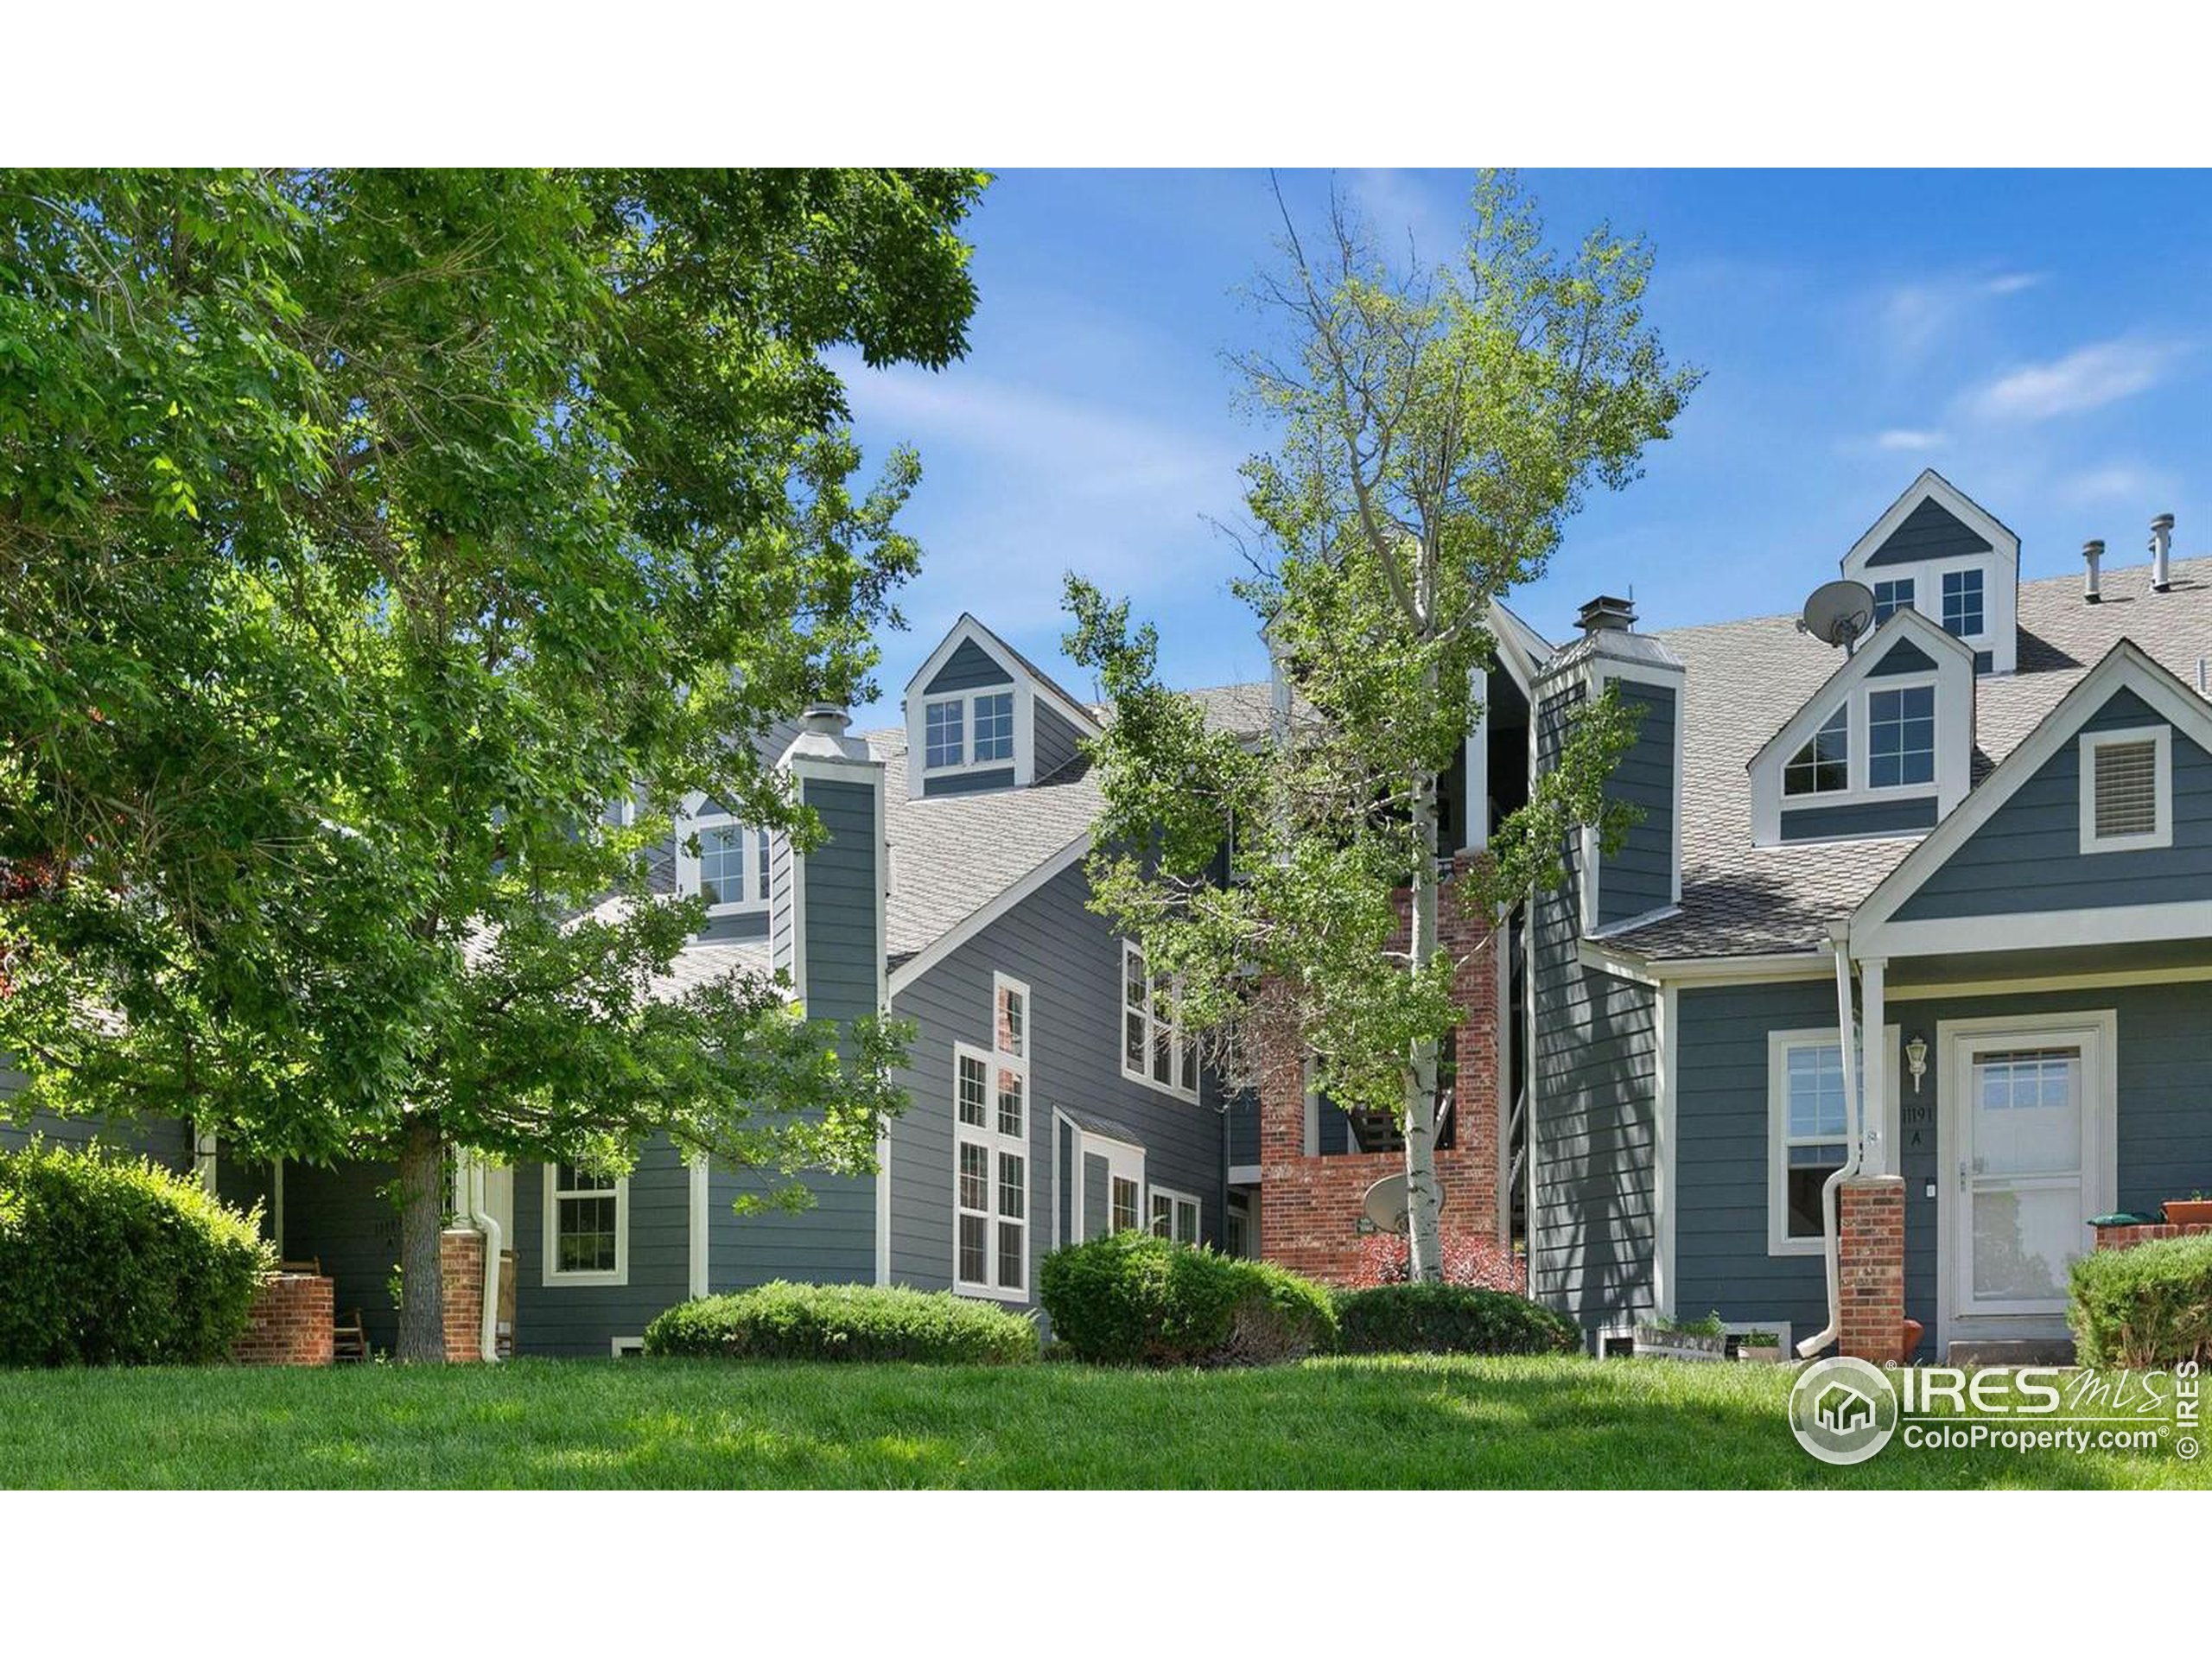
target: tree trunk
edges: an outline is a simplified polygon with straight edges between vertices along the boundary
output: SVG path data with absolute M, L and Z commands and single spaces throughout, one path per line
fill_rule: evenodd
M 446 1357 L 443 1332 L 441 1239 L 444 1212 L 444 1171 L 441 1135 L 434 1119 L 417 1116 L 408 1120 L 399 1155 L 401 1308 L 397 1357 L 402 1363 L 443 1363 Z
M 1412 1084 L 1407 1107 L 1404 1138 L 1408 1190 L 1410 1278 L 1415 1281 L 1438 1281 L 1443 1277 L 1439 1217 L 1441 1197 L 1434 1165 L 1438 1049 L 1433 1039 L 1417 1044 L 1411 1058 Z M 1437 820 L 1436 779 L 1429 776 L 1415 785 L 1412 815 L 1417 845 L 1410 894 L 1409 935 L 1413 971 L 1418 974 L 1433 961 L 1439 948 L 1439 878 L 1434 849 Z

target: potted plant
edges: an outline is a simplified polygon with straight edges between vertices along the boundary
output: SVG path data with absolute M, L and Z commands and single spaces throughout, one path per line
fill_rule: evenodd
M 2165 1201 L 2163 1207 L 2164 1219 L 2169 1224 L 2180 1225 L 2212 1224 L 2212 1200 L 2202 1189 L 2195 1189 L 2187 1199 L 2170 1199 Z
M 1723 1361 L 1726 1357 L 1726 1338 L 1719 1314 L 1715 1311 L 1700 1319 L 1681 1320 L 1661 1315 L 1635 1327 L 1631 1351 L 1637 1357 L 1666 1358 L 1705 1363 Z
M 1779 1332 L 1770 1330 L 1755 1329 L 1743 1332 L 1739 1337 L 1736 1357 L 1738 1362 L 1758 1363 L 1779 1363 L 1783 1357 Z

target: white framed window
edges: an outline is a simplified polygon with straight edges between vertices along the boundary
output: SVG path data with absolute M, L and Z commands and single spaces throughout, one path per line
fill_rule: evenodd
M 762 912 L 769 906 L 770 837 L 766 830 L 743 824 L 713 801 L 702 802 L 679 829 L 677 848 L 677 888 L 681 895 L 705 897 L 710 916 Z
M 1027 987 L 995 976 L 995 1047 L 991 1052 L 963 1043 L 954 1048 L 955 1198 L 954 1284 L 960 1292 L 1015 1300 L 1027 1300 L 1032 1192 Z M 1004 1022 L 1007 1009 L 1014 1010 L 1012 1032 Z
M 1121 1231 L 1136 1230 L 1145 1226 L 1146 1151 L 1135 1141 L 1079 1128 L 1076 1137 L 1071 1210 L 1075 1231 L 1071 1243 Z
M 1109 1231 L 1115 1233 L 1135 1230 L 1139 1224 L 1141 1184 L 1139 1179 L 1119 1174 L 1111 1174 L 1109 1179 L 1109 1199 L 1108 1211 Z
M 2085 733 L 2079 740 L 2080 781 L 2080 850 L 2084 854 L 2163 849 L 2172 845 L 2171 727 L 2161 724 L 2120 730 Z
M 1935 712 L 1936 688 L 1932 683 L 1873 690 L 1868 694 L 1868 788 L 1876 790 L 1934 783 L 1936 756 Z
M 1141 948 L 1134 942 L 1124 940 L 1122 1007 L 1122 1065 L 1124 1076 L 1183 1099 L 1195 1101 L 1199 1092 L 1198 1044 L 1185 1038 L 1176 1016 L 1173 988 L 1149 973 Z
M 1850 787 L 1849 703 L 1839 707 L 1834 713 L 1787 763 L 1783 773 L 1783 795 L 1789 797 L 1845 791 Z
M 1980 567 L 1944 572 L 1942 576 L 1941 622 L 1946 631 L 1961 640 L 1980 638 L 1985 633 L 1985 575 Z
M 1010 765 L 1015 758 L 1015 693 L 1010 690 L 987 690 L 929 698 L 925 702 L 923 726 L 923 771 L 932 773 Z
M 1147 1230 L 1155 1236 L 1171 1238 L 1181 1243 L 1195 1246 L 1201 1243 L 1201 1201 L 1192 1195 L 1155 1185 L 1150 1190 Z
M 548 1285 L 622 1286 L 627 1284 L 628 1177 L 607 1177 L 576 1164 L 557 1163 L 544 1166 L 543 1224 L 544 1243 L 543 1282 Z
M 1847 1160 L 1848 1117 L 1840 1036 L 1834 1027 L 1772 1032 L 1769 1035 L 1769 1255 L 1819 1255 L 1824 1249 L 1823 1189 L 1827 1179 Z M 1900 1028 L 1891 1025 L 1885 1030 L 1884 1060 L 1888 1084 L 1884 1092 L 1889 1109 L 1882 1133 L 1895 1142 Z M 1864 1066 L 1862 1055 L 1854 1057 L 1854 1066 Z M 1866 1079 L 1859 1076 L 1863 1101 Z
M 1875 582 L 1872 586 L 1874 607 L 1873 620 L 1877 626 L 1899 610 L 1916 609 L 1915 597 L 1916 585 L 1914 578 L 1905 577 Z

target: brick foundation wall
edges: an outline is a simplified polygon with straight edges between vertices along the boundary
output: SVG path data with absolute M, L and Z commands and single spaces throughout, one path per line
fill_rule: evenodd
M 1404 1172 L 1402 1152 L 1306 1156 L 1305 1100 L 1302 1056 L 1294 1041 L 1268 1042 L 1260 1065 L 1261 1244 L 1265 1259 L 1325 1282 L 1349 1283 L 1357 1268 L 1363 1243 L 1357 1228 L 1364 1193 L 1376 1181 Z M 1460 961 L 1453 990 L 1461 1017 L 1455 1039 L 1458 1071 L 1453 1111 L 1454 1147 L 1437 1154 L 1437 1172 L 1446 1198 L 1440 1223 L 1445 1234 L 1496 1240 L 1499 1213 L 1497 995 L 1499 966 L 1493 949 L 1481 949 L 1491 932 L 1484 919 L 1463 915 L 1449 881 L 1438 902 L 1441 947 Z M 1406 898 L 1401 894 L 1402 928 L 1392 946 L 1403 949 Z M 1454 878 L 1478 855 L 1462 854 L 1455 862 Z
M 247 1330 L 233 1345 L 231 1357 L 237 1363 L 260 1366 L 328 1366 L 334 1363 L 334 1282 L 329 1277 L 304 1274 L 274 1274 L 264 1281 L 251 1306 Z
M 1840 1322 L 1837 1352 L 1881 1364 L 1897 1363 L 1904 1353 L 1904 1181 L 1900 1175 L 1848 1179 L 1840 1188 Z
M 447 1363 L 480 1362 L 485 1256 L 485 1236 L 473 1229 L 455 1228 L 442 1231 L 440 1241 L 443 1338 Z
M 2212 1234 L 2212 1223 L 2192 1223 L 2177 1224 L 2159 1223 L 2134 1225 L 2100 1228 L 2096 1230 L 2094 1248 L 2100 1250 L 2124 1249 L 2156 1240 Z

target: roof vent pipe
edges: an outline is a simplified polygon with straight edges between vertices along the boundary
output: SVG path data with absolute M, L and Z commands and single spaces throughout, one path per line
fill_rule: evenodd
M 2101 538 L 2085 541 L 2082 550 L 2085 562 L 2084 597 L 2086 603 L 2094 604 L 2101 603 L 2100 578 L 2101 561 L 2105 550 L 2105 543 Z
M 2164 593 L 2169 590 L 2171 532 L 2175 524 L 2174 514 L 2167 512 L 2158 516 L 2152 522 L 2149 547 L 2152 554 L 2152 588 L 2154 592 Z
M 800 725 L 802 730 L 841 737 L 850 727 L 850 716 L 842 706 L 830 702 L 816 702 L 808 705 L 802 715 Z

